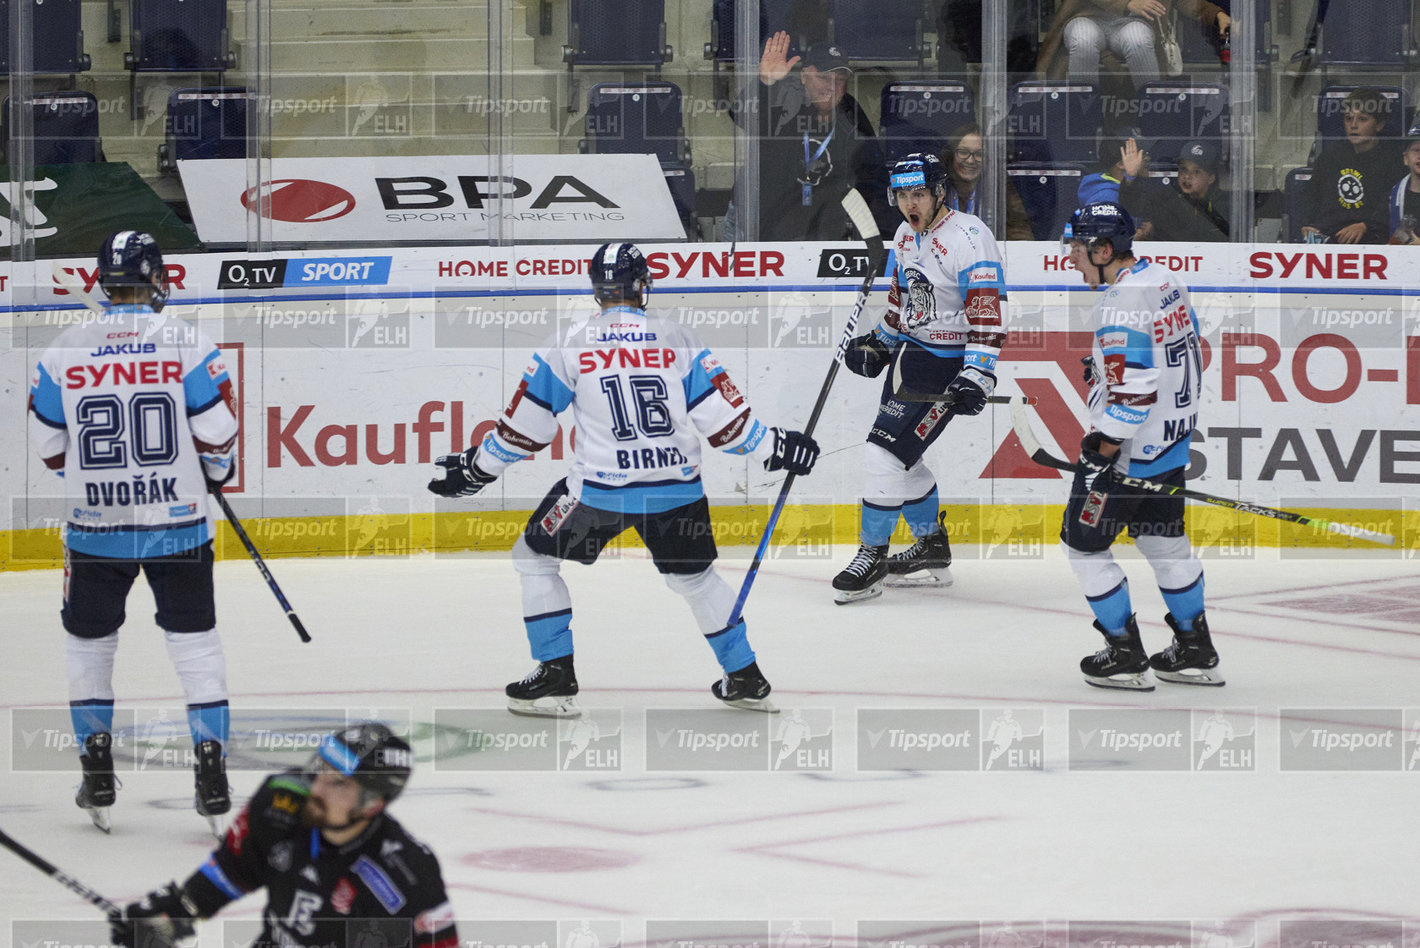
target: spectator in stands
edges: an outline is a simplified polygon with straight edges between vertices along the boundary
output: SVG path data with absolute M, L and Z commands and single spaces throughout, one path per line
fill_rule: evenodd
M 1098 147 L 1098 170 L 1081 178 L 1078 192 L 1078 207 L 1099 203 L 1114 203 L 1125 207 L 1136 217 L 1133 205 L 1137 204 L 1135 182 L 1147 171 L 1148 154 L 1139 147 L 1136 136 L 1138 130 L 1130 129 L 1119 133 L 1103 136 Z
M 1159 31 L 1174 13 L 1195 19 L 1207 26 L 1215 27 L 1221 37 L 1229 31 L 1231 19 L 1224 10 L 1208 0 L 1063 0 L 1042 43 L 1036 71 L 1043 78 L 1061 78 L 1060 55 L 1062 45 L 1068 56 L 1068 75 L 1070 79 L 1098 85 L 1102 53 L 1108 51 L 1123 59 L 1136 88 L 1161 78 Z
M 940 71 L 944 74 L 966 75 L 968 65 L 980 66 L 982 59 L 982 33 L 984 0 L 942 0 L 937 17 L 937 29 Z M 1040 0 L 1013 0 L 1008 9 L 1006 64 L 1009 82 L 1027 78 L 1033 71 L 1039 51 L 1039 36 L 1038 29 Z
M 1404 142 L 1403 163 L 1409 172 L 1395 185 L 1390 198 L 1390 244 L 1420 245 L 1420 225 L 1416 225 L 1420 218 L 1420 123 L 1409 131 Z
M 852 226 L 840 203 L 849 187 L 857 187 L 886 233 L 896 228 L 895 214 L 886 204 L 886 168 L 875 130 L 864 110 L 846 90 L 851 72 L 838 47 L 821 43 L 808 48 L 803 56 L 789 57 L 790 35 L 779 30 L 765 42 L 758 81 L 732 103 L 731 118 L 746 131 L 758 136 L 760 152 L 759 192 L 757 200 L 738 187 L 730 224 L 744 230 L 743 222 L 758 204 L 759 239 L 773 241 L 851 239 Z M 802 60 L 802 67 L 796 75 L 792 68 Z
M 1175 185 L 1143 190 L 1140 210 L 1143 217 L 1136 238 L 1168 241 L 1212 242 L 1229 240 L 1228 197 L 1216 188 L 1219 160 L 1218 147 L 1211 141 L 1199 140 L 1186 143 L 1178 155 L 1177 180 Z
M 978 207 L 979 187 L 983 177 L 984 159 L 984 144 L 980 128 L 974 121 L 961 126 L 952 132 L 939 156 L 948 173 L 948 185 L 945 203 L 949 208 L 982 217 L 982 210 Z M 1006 184 L 1006 221 L 1005 240 L 1031 240 L 1033 236 L 1030 221 L 1022 199 L 1008 177 Z
M 1333 241 L 1345 244 L 1385 244 L 1391 237 L 1387 205 L 1397 161 L 1395 142 L 1383 140 L 1382 135 L 1389 116 L 1390 103 L 1378 90 L 1364 87 L 1352 91 L 1342 103 L 1346 139 L 1324 143 L 1316 163 L 1303 213 L 1306 220 L 1301 230 L 1308 243 Z

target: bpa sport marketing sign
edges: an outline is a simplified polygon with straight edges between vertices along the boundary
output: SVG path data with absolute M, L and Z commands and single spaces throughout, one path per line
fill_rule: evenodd
M 177 163 L 199 235 L 205 242 L 242 243 L 247 239 L 247 215 L 258 214 L 269 220 L 271 239 L 276 242 L 339 241 L 343 242 L 440 241 L 483 243 L 497 227 L 506 238 L 524 241 L 684 240 L 684 230 L 657 160 L 651 155 L 520 155 L 495 168 L 489 156 L 290 158 L 272 160 L 271 178 L 249 188 L 246 159 L 207 159 Z

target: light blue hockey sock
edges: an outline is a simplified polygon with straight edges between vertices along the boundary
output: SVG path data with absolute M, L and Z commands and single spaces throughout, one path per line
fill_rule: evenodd
M 915 539 L 939 532 L 938 516 L 939 508 L 939 501 L 937 488 L 935 484 L 930 491 L 919 499 L 906 502 L 902 508 L 902 515 Z
M 1122 581 L 1113 589 L 1101 595 L 1087 598 L 1090 606 L 1101 626 L 1113 637 L 1123 637 L 1129 617 L 1133 614 L 1128 587 L 1127 579 Z
M 70 702 L 71 722 L 81 755 L 87 738 L 95 733 L 111 733 L 114 715 L 114 704 L 113 700 L 94 699 Z
M 528 617 L 524 619 L 532 657 L 538 661 L 542 662 L 571 655 L 573 651 L 572 632 L 570 626 L 572 609 L 565 609 L 557 611 Z
M 230 717 L 228 700 L 222 700 L 214 702 L 187 705 L 187 714 L 189 727 L 194 746 L 206 740 L 216 740 L 222 745 L 224 753 L 228 743 Z
M 739 671 L 755 661 L 756 657 L 747 640 L 745 620 L 741 620 L 734 625 L 705 636 L 716 656 L 722 669 L 727 673 Z
M 889 544 L 891 536 L 902 510 L 902 505 L 884 506 L 876 505 L 864 500 L 861 505 L 860 526 L 860 542 L 867 546 L 885 546 Z
M 1191 631 L 1194 619 L 1204 611 L 1204 579 L 1201 572 L 1197 580 L 1185 587 L 1178 589 L 1160 589 L 1163 598 L 1180 630 Z

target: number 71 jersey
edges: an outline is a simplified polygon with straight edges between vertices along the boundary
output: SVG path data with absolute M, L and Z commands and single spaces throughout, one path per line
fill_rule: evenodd
M 1148 477 L 1186 465 L 1201 398 L 1201 355 L 1197 322 L 1186 286 L 1170 270 L 1144 259 L 1127 270 L 1109 287 L 1096 309 L 1097 321 L 1092 352 L 1100 382 L 1090 391 L 1090 415 L 1093 428 L 1122 441 L 1130 475 Z

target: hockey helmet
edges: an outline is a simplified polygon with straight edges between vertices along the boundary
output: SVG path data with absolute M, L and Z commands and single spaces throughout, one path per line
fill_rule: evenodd
M 132 230 L 120 230 L 109 235 L 102 244 L 98 254 L 99 282 L 107 293 L 118 287 L 138 288 L 150 292 L 151 306 L 158 311 L 166 301 L 169 291 L 167 272 L 160 249 L 152 236 L 144 232 Z
M 910 154 L 893 164 L 890 173 L 887 197 L 890 204 L 895 204 L 896 200 L 895 192 L 899 189 L 925 188 L 944 199 L 947 174 L 944 164 L 936 154 L 919 152 Z
M 1076 210 L 1065 227 L 1062 237 L 1062 244 L 1067 250 L 1070 243 L 1076 240 L 1083 241 L 1092 251 L 1100 241 L 1108 241 L 1113 249 L 1113 259 L 1132 256 L 1132 245 L 1136 224 L 1131 215 L 1120 205 L 1110 202 L 1100 202 L 1087 205 Z
M 397 798 L 406 785 L 412 772 L 414 759 L 410 745 L 394 734 L 386 725 L 376 722 L 364 722 L 349 726 L 324 738 L 318 748 L 309 768 L 313 773 L 323 764 L 352 779 L 362 788 L 362 796 L 372 803 L 374 799 L 382 799 L 387 803 Z
M 653 284 L 646 258 L 636 245 L 628 242 L 602 244 L 591 258 L 591 280 L 594 298 L 603 303 L 623 301 L 643 306 Z

